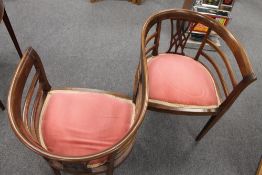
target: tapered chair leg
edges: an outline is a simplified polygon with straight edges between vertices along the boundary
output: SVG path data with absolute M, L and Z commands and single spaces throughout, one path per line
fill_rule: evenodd
M 61 175 L 60 171 L 52 167 L 51 167 L 55 175 Z
M 108 168 L 106 175 L 113 175 L 114 169 L 114 157 L 112 154 L 109 159 Z
M 5 110 L 5 107 L 1 100 L 0 101 L 0 108 L 3 110 Z
M 61 175 L 60 171 L 57 169 L 56 169 L 52 166 L 50 165 L 54 162 L 53 161 L 48 159 L 44 157 L 43 157 L 45 161 L 46 159 L 46 161 L 50 167 L 53 171 L 55 175 Z
M 215 115 L 211 116 L 211 117 L 204 127 L 198 135 L 195 140 L 198 141 L 200 141 L 207 133 L 217 122 L 222 116 L 222 114 L 218 115 Z
M 111 168 L 107 171 L 106 175 L 113 175 L 114 174 L 113 171 L 114 171 L 113 168 Z
M 5 10 L 4 9 L 4 13 L 3 20 L 7 29 L 12 40 L 14 44 L 20 58 L 21 60 L 22 56 L 22 53 L 19 45 L 14 32 L 9 19 Z

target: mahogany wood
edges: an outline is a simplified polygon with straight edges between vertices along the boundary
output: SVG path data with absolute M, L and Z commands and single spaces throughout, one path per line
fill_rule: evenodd
M 13 29 L 9 19 L 7 15 L 6 10 L 4 10 L 4 13 L 3 20 L 8 31 L 10 36 L 17 51 L 20 58 L 22 58 L 22 52 L 19 45 L 17 40 Z
M 205 35 L 203 39 L 202 43 L 201 43 L 197 53 L 194 59 L 197 60 L 198 60 L 201 53 L 202 52 L 205 45 L 211 32 L 211 28 L 208 28 L 208 30 Z
M 210 62 L 216 71 L 218 75 L 224 91 L 225 96 L 228 96 L 229 92 L 228 87 L 227 85 L 224 77 L 220 70 L 219 66 L 216 64 L 215 60 L 206 53 L 201 51 L 200 54 Z
M 220 82 L 225 93 L 225 97 L 217 107 L 212 109 L 201 108 L 201 106 L 197 108 L 170 106 L 163 104 L 156 103 L 149 98 L 149 110 L 173 113 L 177 114 L 200 115 L 211 115 L 210 119 L 196 138 L 196 141 L 199 141 L 215 124 L 224 114 L 230 107 L 243 90 L 249 85 L 257 79 L 254 73 L 248 57 L 245 50 L 237 39 L 230 33 L 228 29 L 221 25 L 215 20 L 205 15 L 184 9 L 171 9 L 169 10 L 165 10 L 151 16 L 146 22 L 143 27 L 141 42 L 141 59 L 146 60 L 157 53 L 159 45 L 158 42 L 154 42 L 153 46 L 149 44 L 151 40 L 159 41 L 160 35 L 159 24 L 169 20 L 171 21 L 171 34 L 170 45 L 166 53 L 178 54 L 185 55 L 184 50 L 188 38 L 191 33 L 193 28 L 196 24 L 200 23 L 208 28 L 208 31 L 197 51 L 196 55 L 193 59 L 199 61 L 199 57 L 207 59 L 212 65 L 218 76 L 218 80 L 213 76 L 217 87 Z M 237 63 L 237 67 L 233 69 L 228 58 L 223 51 L 209 40 L 208 36 L 211 32 L 217 34 L 225 43 L 234 56 L 231 59 L 234 59 Z M 226 82 L 219 65 L 215 61 L 216 59 L 210 56 L 207 52 L 203 50 L 205 44 L 207 44 L 215 50 L 227 69 L 227 73 L 232 83 L 232 90 L 229 90 Z M 135 79 L 134 88 L 134 94 L 136 93 L 137 87 L 137 75 L 140 71 L 140 67 L 138 67 Z M 241 80 L 237 81 L 235 74 L 235 70 L 240 70 L 241 76 L 242 74 Z M 156 28 L 156 32 L 149 36 L 149 31 L 153 28 Z M 205 65 L 202 61 L 201 63 L 210 71 L 210 65 Z M 184 6 L 187 7 L 191 2 L 186 0 Z M 169 75 L 172 76 L 180 76 L 178 75 Z
M 14 32 L 11 24 L 5 9 L 4 4 L 2 0 L 0 0 L 0 24 L 3 19 L 4 22 L 6 27 L 13 42 L 20 58 L 22 58 L 22 53 L 20 47 L 18 43 Z M 0 108 L 3 110 L 5 110 L 5 108 L 1 100 L 0 101 Z
M 3 110 L 5 110 L 5 107 L 1 100 L 0 101 L 0 108 Z
M 94 174 L 105 173 L 108 175 L 113 175 L 113 170 L 124 161 L 131 151 L 135 140 L 136 134 L 144 118 L 145 110 L 146 112 L 148 98 L 147 71 L 146 63 L 144 59 L 140 59 L 140 69 L 141 71 L 138 76 L 138 90 L 133 101 L 135 104 L 135 122 L 126 136 L 121 140 L 110 148 L 96 154 L 79 157 L 74 157 L 57 155 L 47 150 L 41 145 L 39 137 L 39 118 L 41 110 L 47 94 L 52 89 L 48 81 L 42 64 L 39 56 L 32 48 L 28 48 L 22 58 L 17 68 L 12 81 L 8 97 L 8 111 L 10 123 L 18 139 L 30 149 L 43 157 L 49 163 L 55 175 L 61 175 L 60 170 L 74 174 Z M 65 89 L 100 92 L 102 93 L 109 94 L 132 100 L 126 96 L 111 92 L 97 90 L 74 88 L 63 88 Z M 107 161 L 103 164 L 96 167 L 90 167 L 89 162 L 103 157 L 108 157 Z M 26 81 L 28 81 L 33 69 L 35 73 L 29 85 L 28 91 L 25 90 Z M 22 97 L 25 93 L 25 102 L 23 103 Z M 29 107 L 32 106 L 32 113 L 29 113 Z M 36 92 L 35 96 L 31 95 Z
M 189 11 L 192 7 L 194 0 L 184 0 L 184 3 L 182 8 L 185 9 L 189 9 Z
M 229 60 L 225 54 L 214 42 L 209 39 L 207 39 L 207 42 L 210 46 L 211 44 L 214 49 L 215 49 L 222 59 L 224 63 L 225 64 L 230 78 L 233 86 L 235 87 L 237 84 L 237 80 L 236 80 L 234 72 L 230 63 Z
M 8 16 L 7 14 L 2 0 L 0 0 L 0 23 L 3 20 L 7 29 L 12 40 L 14 44 L 20 58 L 22 58 L 22 53 L 19 45 L 17 40 L 13 29 Z

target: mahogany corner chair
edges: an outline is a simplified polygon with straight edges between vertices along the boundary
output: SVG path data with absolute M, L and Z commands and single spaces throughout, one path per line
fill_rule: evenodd
M 256 80 L 256 78 L 246 52 L 238 40 L 230 33 L 228 29 L 221 25 L 216 20 L 190 10 L 176 9 L 162 11 L 152 16 L 146 21 L 143 27 L 141 42 L 141 59 L 147 62 L 148 67 L 149 95 L 148 109 L 150 110 L 176 114 L 191 115 L 206 115 L 211 116 L 209 120 L 196 138 L 197 142 L 209 131 L 231 106 L 244 89 L 249 85 Z M 209 28 L 198 49 L 194 51 L 193 56 L 186 55 L 185 51 L 189 52 L 185 47 L 194 27 L 199 23 Z M 226 52 L 223 51 L 223 47 L 219 47 L 208 37 L 211 32 L 216 34 L 224 41 L 226 48 L 232 53 L 229 60 Z M 214 52 L 210 52 L 203 49 L 205 44 L 214 49 Z M 170 35 L 166 25 L 162 28 L 162 24 L 168 24 L 171 26 Z M 134 95 L 137 89 L 138 81 L 135 81 L 134 88 Z M 168 47 L 160 48 L 161 43 L 165 43 Z M 165 35 L 164 40 L 161 40 L 161 34 Z M 236 72 L 238 71 L 239 78 L 237 80 Z M 231 62 L 235 62 L 235 70 Z M 139 76 L 140 68 L 137 68 L 137 72 Z M 171 36 L 169 41 L 167 36 Z M 222 89 L 224 93 L 221 93 Z
M 6 27 L 13 42 L 20 58 L 22 58 L 22 53 L 20 47 L 18 43 L 14 32 L 12 26 L 8 17 L 2 0 L 0 0 L 0 23 L 1 23 L 3 19 L 4 22 Z M 0 101 L 0 107 L 3 111 L 5 108 L 1 100 Z
M 123 162 L 130 152 L 134 143 L 137 131 L 143 120 L 147 105 L 148 96 L 147 83 L 147 69 L 145 61 L 141 60 L 141 71 L 139 77 L 139 89 L 133 100 L 125 96 L 116 93 L 97 90 L 74 88 L 52 89 L 46 77 L 44 69 L 38 54 L 31 48 L 27 49 L 16 70 L 11 85 L 8 98 L 8 110 L 9 118 L 12 128 L 19 140 L 23 143 L 30 149 L 44 158 L 49 164 L 56 175 L 60 175 L 60 171 L 63 171 L 75 174 L 95 174 L 104 173 L 112 175 L 114 169 Z

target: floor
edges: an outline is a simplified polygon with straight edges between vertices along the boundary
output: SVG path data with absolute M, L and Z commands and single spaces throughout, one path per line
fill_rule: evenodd
M 139 6 L 123 1 L 106 0 L 92 4 L 87 0 L 5 0 L 6 9 L 23 50 L 30 46 L 36 49 L 42 58 L 49 79 L 52 85 L 58 87 L 69 86 L 95 88 L 120 92 L 131 96 L 133 78 L 139 57 L 140 33 L 143 23 L 151 14 L 163 9 L 182 7 L 182 0 L 147 0 Z M 245 46 L 252 62 L 258 80 L 245 90 L 226 114 L 201 142 L 197 143 L 193 140 L 208 119 L 204 117 L 179 116 L 152 112 L 147 112 L 145 121 L 140 130 L 133 152 L 129 157 L 116 171 L 116 175 L 226 175 L 254 175 L 262 152 L 262 92 L 262 83 L 261 79 L 262 73 L 261 48 L 262 38 L 261 31 L 262 27 L 261 18 L 262 0 L 256 0 L 248 1 L 244 0 L 238 0 L 232 14 L 233 19 L 229 26 L 230 30 Z M 9 127 L 7 116 L 7 111 L 0 112 L 0 175 L 52 175 L 51 170 L 42 158 L 32 152 L 19 142 Z M 4 26 L 0 26 L 0 98 L 6 103 L 9 85 L 14 70 L 19 60 L 16 52 Z

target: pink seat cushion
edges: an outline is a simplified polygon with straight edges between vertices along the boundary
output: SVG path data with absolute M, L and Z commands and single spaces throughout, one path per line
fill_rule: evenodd
M 174 54 L 161 54 L 157 56 L 149 59 L 148 63 L 149 81 L 149 96 L 151 101 L 161 101 L 175 104 L 185 106 L 217 106 L 219 103 L 219 99 L 217 93 L 215 84 L 213 79 L 211 75 L 207 69 L 200 63 L 196 61 L 191 58 L 185 56 Z
M 131 100 L 97 92 L 87 91 L 57 90 L 49 92 L 41 113 L 40 130 L 40 136 L 42 143 L 50 152 L 63 156 L 85 156 L 101 152 L 113 146 L 125 136 L 133 124 L 135 107 Z

